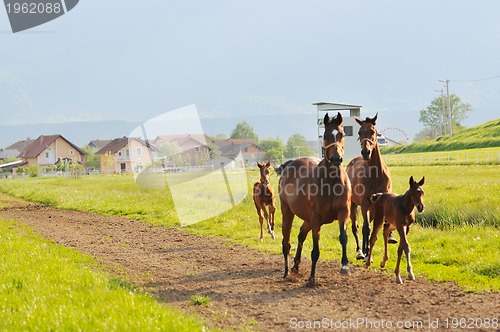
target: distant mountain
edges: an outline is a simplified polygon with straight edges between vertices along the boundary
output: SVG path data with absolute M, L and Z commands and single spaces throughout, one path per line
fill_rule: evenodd
M 22 125 L 0 126 L 0 148 L 4 148 L 14 142 L 28 138 L 35 139 L 41 135 L 45 135 L 60 134 L 73 143 L 80 147 L 85 146 L 89 141 L 97 139 L 111 139 L 119 137 L 128 136 L 133 129 L 139 125 L 139 123 L 135 123 L 123 121 L 101 121 L 97 122 L 77 122 L 36 124 Z

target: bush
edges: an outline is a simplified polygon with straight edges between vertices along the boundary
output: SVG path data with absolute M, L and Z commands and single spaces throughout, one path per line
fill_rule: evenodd
M 29 176 L 30 177 L 37 177 L 39 174 L 39 166 L 37 165 L 32 165 L 26 168 L 26 172 Z

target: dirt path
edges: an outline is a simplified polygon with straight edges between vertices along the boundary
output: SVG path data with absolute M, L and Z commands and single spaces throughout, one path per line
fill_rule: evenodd
M 395 327 L 398 322 L 430 331 L 438 322 L 441 329 L 454 318 L 498 318 L 500 311 L 500 297 L 498 293 L 480 294 L 462 294 L 459 288 L 450 283 L 429 283 L 422 278 L 396 285 L 392 276 L 351 265 L 351 277 L 340 276 L 338 262 L 318 261 L 317 278 L 319 286 L 313 289 L 306 288 L 305 284 L 310 266 L 308 259 L 309 253 L 304 253 L 301 275 L 292 280 L 282 280 L 282 256 L 265 254 L 222 240 L 192 235 L 181 230 L 152 226 L 143 222 L 117 217 L 107 217 L 95 214 L 58 210 L 48 207 L 19 203 L 14 206 L 0 210 L 0 216 L 9 219 L 15 218 L 33 227 L 37 232 L 59 244 L 72 247 L 95 257 L 113 273 L 127 275 L 130 281 L 156 296 L 159 301 L 203 317 L 210 326 L 225 328 L 242 329 L 247 328 L 265 331 L 288 331 L 307 326 L 314 321 L 320 321 L 321 327 L 334 328 L 344 324 L 343 330 L 366 330 L 370 327 Z M 190 302 L 190 297 L 196 294 L 212 298 L 208 306 L 193 306 Z

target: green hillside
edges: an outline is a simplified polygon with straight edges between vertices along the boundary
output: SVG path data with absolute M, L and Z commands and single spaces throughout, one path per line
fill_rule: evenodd
M 452 137 L 441 137 L 433 141 L 413 143 L 405 146 L 389 147 L 382 147 L 382 154 L 391 153 L 407 153 L 420 152 L 443 151 L 450 151 L 470 149 L 492 147 L 500 147 L 500 118 L 474 127 L 462 129 L 454 134 Z

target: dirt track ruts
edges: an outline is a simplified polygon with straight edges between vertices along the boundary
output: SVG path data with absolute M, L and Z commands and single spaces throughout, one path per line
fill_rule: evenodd
M 54 209 L 49 207 L 30 204 L 19 203 L 0 210 L 0 216 L 7 219 L 16 219 L 33 227 L 35 231 L 59 244 L 70 247 L 93 256 L 106 267 L 108 271 L 119 276 L 125 274 L 129 281 L 153 295 L 160 301 L 189 313 L 194 313 L 202 317 L 209 326 L 237 330 L 247 328 L 265 331 L 288 331 L 312 321 L 321 321 L 323 327 L 334 327 L 340 323 L 351 324 L 342 330 L 366 330 L 370 325 L 402 322 L 421 321 L 423 330 L 432 330 L 428 323 L 438 320 L 442 330 L 447 318 L 498 318 L 500 311 L 500 297 L 498 293 L 475 294 L 464 294 L 459 287 L 451 283 L 431 283 L 418 276 L 416 281 L 407 281 L 402 285 L 396 285 L 393 276 L 351 265 L 351 275 L 347 277 L 339 274 L 339 262 L 319 260 L 317 271 L 317 287 L 310 289 L 305 286 L 310 266 L 309 253 L 304 253 L 301 274 L 285 281 L 282 277 L 283 261 L 282 256 L 263 253 L 233 243 L 228 240 L 197 236 L 180 229 L 151 226 L 144 222 L 118 217 L 111 217 L 88 213 Z M 195 294 L 209 296 L 211 300 L 208 306 L 193 306 L 190 302 L 190 297 Z M 280 235 L 275 244 L 280 245 Z M 351 325 L 362 320 L 363 324 Z

